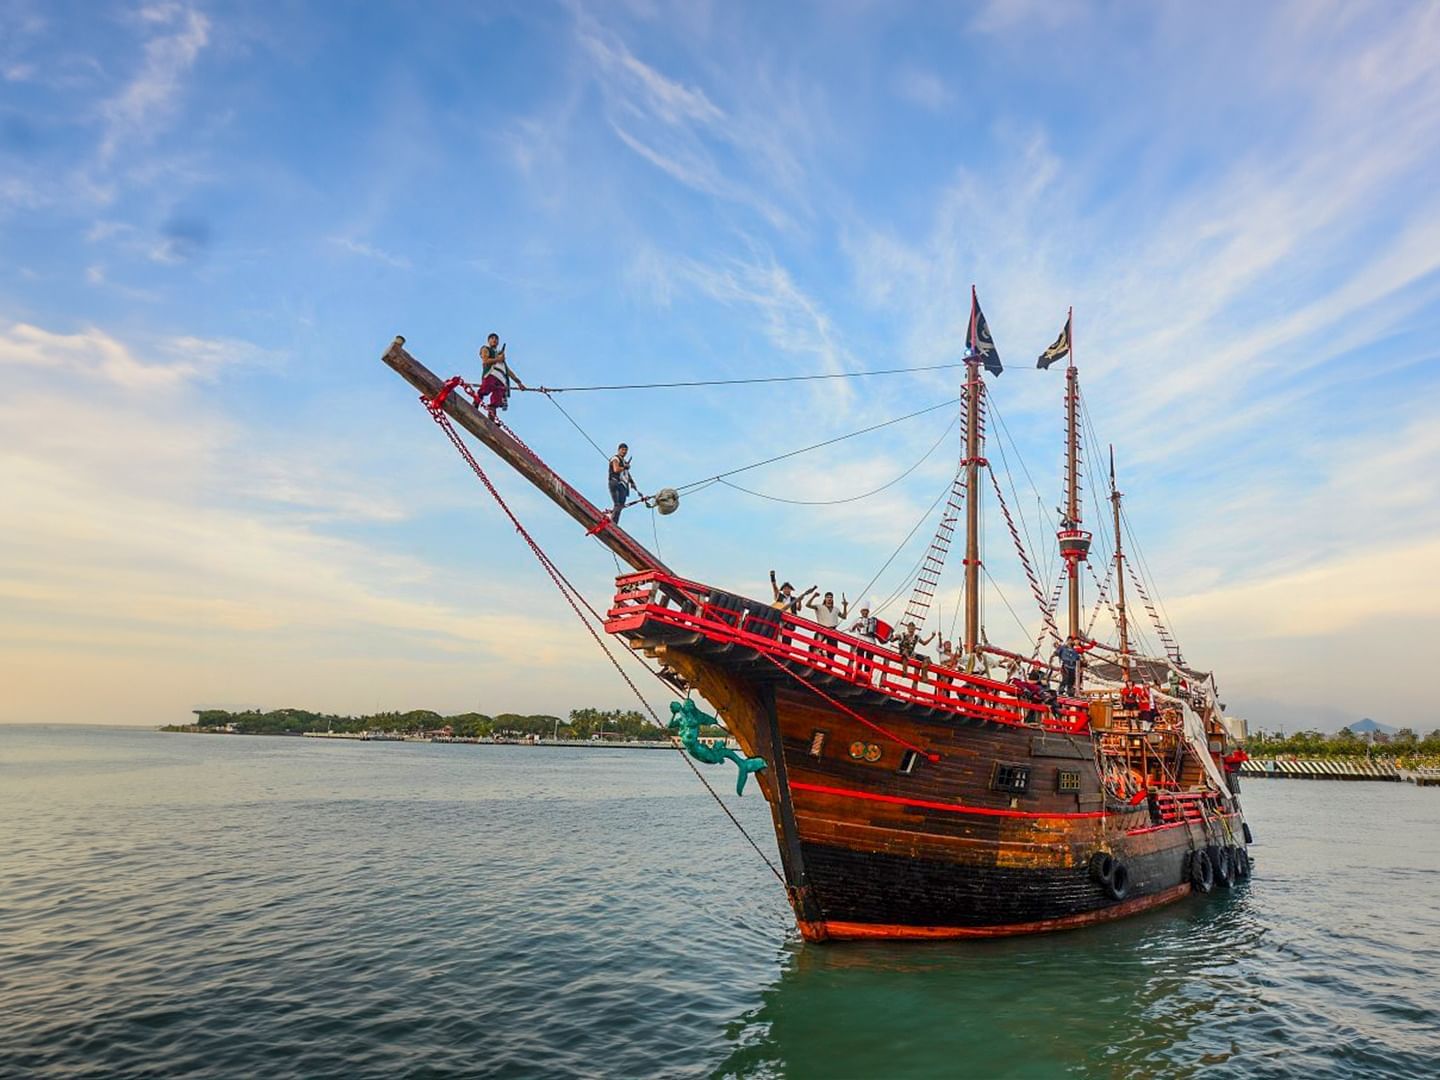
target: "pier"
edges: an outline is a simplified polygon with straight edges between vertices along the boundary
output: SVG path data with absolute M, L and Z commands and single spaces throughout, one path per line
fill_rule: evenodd
M 1345 759 L 1254 758 L 1242 763 L 1241 776 L 1274 779 L 1370 781 L 1375 782 L 1407 782 L 1422 786 L 1440 786 L 1440 767 L 1402 768 L 1390 759 L 1355 758 Z

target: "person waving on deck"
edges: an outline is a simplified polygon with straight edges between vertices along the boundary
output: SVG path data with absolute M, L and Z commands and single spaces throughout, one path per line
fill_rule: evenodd
M 812 653 L 828 646 L 831 656 L 838 640 L 834 632 L 838 627 L 841 619 L 848 616 L 848 601 L 842 596 L 840 608 L 836 609 L 833 592 L 827 591 L 819 603 L 812 597 L 806 605 L 814 613 L 813 620 L 825 629 L 816 634 L 816 645 L 812 645 Z
M 810 598 L 818 592 L 818 587 L 813 585 L 804 592 L 797 595 L 792 584 L 788 581 L 778 585 L 775 570 L 770 570 L 770 581 L 774 598 L 771 607 L 788 614 L 799 615 Z

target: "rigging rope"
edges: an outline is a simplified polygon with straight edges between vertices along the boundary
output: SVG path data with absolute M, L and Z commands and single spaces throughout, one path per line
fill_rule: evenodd
M 1003 438 L 997 441 L 1001 459 L 1010 485 L 1027 543 L 1038 564 L 1042 552 L 1036 552 L 1034 543 L 1029 531 L 1027 519 L 1020 500 L 1013 475 L 1008 463 L 1008 456 L 1005 451 L 1004 440 L 1008 439 L 1012 448 L 1037 500 L 1037 506 L 1043 505 L 1041 494 L 1033 479 L 1018 446 L 1010 432 L 999 409 L 992 400 L 989 406 L 998 423 Z M 1037 515 L 1037 523 L 1045 524 L 1046 518 L 1043 512 Z M 1049 585 L 1048 571 L 1049 567 L 1048 561 L 1044 565 L 1047 572 L 1044 584 Z M 1037 528 L 1041 535 L 1045 535 L 1044 531 Z
M 834 707 L 839 709 L 872 730 L 923 756 L 933 763 L 937 763 L 942 759 L 938 753 L 928 751 L 887 729 L 881 725 L 867 719 L 853 709 L 833 697 L 797 673 L 784 666 L 779 660 L 767 653 L 761 653 L 775 666 L 807 687 Z
M 700 480 L 677 486 L 676 490 L 681 493 L 687 492 L 737 474 L 793 457 L 887 427 L 958 403 L 959 398 L 953 398 L 920 410 L 807 446 L 743 466 L 728 470 Z
M 546 397 L 561 413 L 569 422 L 602 457 L 609 457 L 606 453 L 568 412 L 547 392 Z
M 1058 627 L 1048 609 L 1045 596 L 1039 580 L 1032 567 L 1031 560 L 1021 539 L 993 468 L 987 467 L 995 492 L 1035 600 L 1039 608 L 1045 629 L 1049 630 L 1058 644 L 1060 640 Z M 1022 631 L 1028 640 L 1028 629 L 1022 623 Z
M 1122 504 L 1121 513 L 1121 520 L 1126 536 L 1130 539 L 1132 548 L 1139 560 L 1140 568 L 1146 577 L 1153 583 L 1156 579 L 1150 569 L 1143 550 L 1139 544 L 1130 523 L 1128 514 Z M 1161 612 L 1164 616 L 1164 623 L 1168 625 L 1171 621 L 1162 599 L 1155 590 L 1156 598 Z M 1178 643 L 1167 630 L 1162 635 L 1162 643 L 1166 638 L 1178 654 Z M 1156 615 L 1157 626 L 1159 630 L 1159 615 Z M 1140 589 L 1144 597 L 1144 589 Z
M 1108 590 L 1114 571 L 1114 565 L 1113 561 L 1107 564 L 1107 572 L 1103 580 L 1099 579 L 1092 564 L 1086 559 L 1086 565 L 1090 572 L 1092 578 L 1097 584 L 1096 600 L 1087 625 L 1085 635 L 1087 639 L 1093 640 L 1093 631 L 1102 607 L 1108 608 L 1118 628 L 1118 615 L 1115 608 L 1108 599 Z
M 582 603 L 598 621 L 600 617 L 557 567 L 520 522 L 458 434 L 439 405 L 422 396 L 421 400 L 462 457 L 481 481 L 537 558 L 586 630 L 659 728 L 665 731 L 666 725 L 587 620 L 581 609 Z M 782 884 L 785 878 L 704 778 L 676 739 L 672 737 L 671 744 L 694 773 L 731 821 Z M 651 672 L 660 678 L 659 672 Z
M 784 498 L 749 489 L 722 478 L 716 478 L 718 483 L 744 493 L 767 500 L 793 505 L 813 506 L 836 505 L 859 501 L 880 493 L 907 477 L 928 459 L 947 437 L 959 421 L 958 413 L 935 442 L 922 457 L 902 473 L 886 483 L 865 493 L 840 499 L 826 500 L 805 500 Z
M 988 569 L 982 565 L 981 569 L 991 586 L 995 591 L 1020 628 L 1023 635 L 1028 639 L 1029 633 L 1028 628 L 1005 596 L 998 583 Z
M 859 593 L 862 600 L 868 596 L 870 590 L 922 525 L 928 519 L 942 499 L 950 492 L 953 485 L 953 480 L 947 479 L 946 483 L 937 497 L 927 509 L 868 583 Z M 877 613 L 872 609 L 872 615 Z
M 885 375 L 959 369 L 965 366 L 964 361 L 952 363 L 851 372 L 824 373 L 805 375 L 756 377 L 731 379 L 697 380 L 655 383 L 594 385 L 586 386 L 522 388 L 546 394 L 600 391 L 619 391 L 781 383 L 858 378 Z

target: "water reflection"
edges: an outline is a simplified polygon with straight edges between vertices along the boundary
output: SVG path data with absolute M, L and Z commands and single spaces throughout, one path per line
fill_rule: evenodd
M 1247 886 L 1113 924 L 1065 934 L 966 943 L 891 945 L 873 943 L 815 947 L 795 942 L 788 947 L 780 977 L 763 993 L 762 1004 L 731 1027 L 734 1050 L 716 1071 L 721 1076 L 927 1076 L 961 1071 L 974 1076 L 1051 1076 L 1068 1072 L 1119 1077 L 1190 1074 L 1204 1066 L 1229 1061 L 1239 1050 L 1233 1040 L 1219 1035 L 1253 1007 L 1254 994 L 1234 973 L 1260 969 L 1265 933 L 1247 899 Z

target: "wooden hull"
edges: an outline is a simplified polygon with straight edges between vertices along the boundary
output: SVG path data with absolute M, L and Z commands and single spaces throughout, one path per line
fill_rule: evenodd
M 1141 912 L 1190 895 L 1190 854 L 1198 848 L 1242 845 L 1239 811 L 1208 813 L 1199 821 L 1161 822 L 1151 802 L 1128 805 L 1105 795 L 1092 733 L 1061 734 L 887 703 L 882 694 L 859 695 L 842 708 L 818 694 L 801 667 L 755 663 L 745 649 L 713 649 L 689 639 L 670 645 L 650 641 L 650 649 L 714 704 L 747 754 L 782 763 L 757 775 L 771 806 L 798 927 L 805 940 L 927 940 L 1000 936 L 1077 928 Z M 1117 899 L 1090 868 L 1096 852 L 1104 852 L 1127 867 L 1130 885 Z M 1025 793 L 996 790 L 1000 768 L 1028 769 Z

